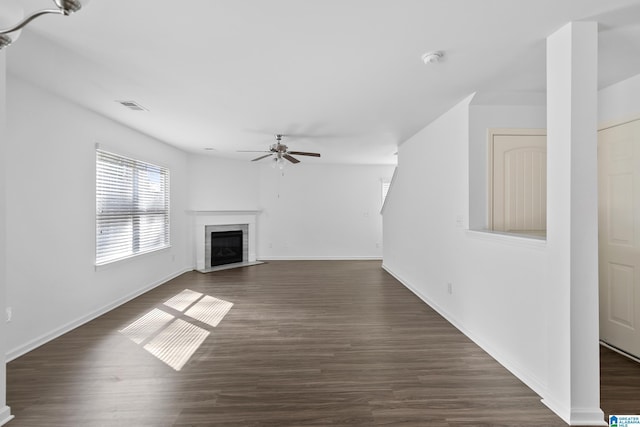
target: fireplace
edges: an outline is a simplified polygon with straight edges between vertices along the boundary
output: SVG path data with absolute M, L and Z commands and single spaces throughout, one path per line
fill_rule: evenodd
M 248 224 L 226 224 L 224 225 L 206 225 L 204 228 L 204 270 L 208 270 L 215 268 L 232 264 L 245 263 L 249 262 L 249 243 Z
M 194 253 L 196 270 L 203 273 L 225 269 L 260 264 L 256 257 L 256 227 L 257 217 L 260 211 L 189 211 L 193 216 L 193 232 L 192 237 L 194 245 Z M 231 250 L 241 254 L 241 258 L 228 264 L 217 265 L 212 255 L 212 232 L 231 232 L 242 232 L 242 250 Z
M 223 265 L 243 262 L 243 230 L 233 230 L 231 231 L 217 231 L 211 232 L 211 267 Z

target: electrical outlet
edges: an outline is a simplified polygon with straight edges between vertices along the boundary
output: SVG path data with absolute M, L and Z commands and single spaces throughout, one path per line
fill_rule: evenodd
M 451 282 L 448 282 L 447 285 L 447 291 L 449 295 L 450 293 L 450 296 L 453 292 L 453 286 Z
M 7 307 L 6 310 L 6 321 L 9 322 L 12 320 L 12 307 Z

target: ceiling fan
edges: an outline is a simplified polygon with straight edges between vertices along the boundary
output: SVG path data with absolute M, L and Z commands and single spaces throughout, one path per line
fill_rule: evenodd
M 301 162 L 291 155 L 297 155 L 317 157 L 322 157 L 319 153 L 296 151 L 289 151 L 288 146 L 282 143 L 282 139 L 284 135 L 280 134 L 275 135 L 276 143 L 271 145 L 268 151 L 240 151 L 243 152 L 250 152 L 269 153 L 251 160 L 256 161 L 269 157 L 274 157 L 274 162 L 282 169 L 285 163 L 284 160 L 285 159 L 294 164 Z

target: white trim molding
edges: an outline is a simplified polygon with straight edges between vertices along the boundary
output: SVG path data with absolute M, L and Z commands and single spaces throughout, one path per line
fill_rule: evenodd
M 238 216 L 251 215 L 258 216 L 262 211 L 260 210 L 188 210 L 187 213 L 192 215 L 201 216 Z
M 539 238 L 534 236 L 513 234 L 514 233 L 507 233 L 489 230 L 466 230 L 466 236 L 471 239 L 483 240 L 516 247 L 524 247 L 545 250 L 547 246 L 546 238 Z
M 580 409 L 576 409 L 570 410 L 552 399 L 546 398 L 541 401 L 542 403 L 555 413 L 560 416 L 560 414 L 568 414 L 566 420 L 563 416 L 561 418 L 571 426 L 608 426 L 608 422 L 604 421 L 604 416 L 602 410 Z
M 11 411 L 9 406 L 4 406 L 0 411 L 0 426 L 2 426 L 6 424 L 13 419 L 14 419 L 14 415 L 11 414 Z
M 371 260 L 377 260 L 382 261 L 382 257 L 378 256 L 266 256 L 264 257 L 259 257 L 260 260 L 267 261 L 276 261 L 280 260 L 293 261 L 301 260 L 302 261 L 348 261 Z

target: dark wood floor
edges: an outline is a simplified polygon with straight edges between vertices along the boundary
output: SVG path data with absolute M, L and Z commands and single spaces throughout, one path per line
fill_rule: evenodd
M 380 262 L 362 261 L 279 262 L 206 274 L 190 272 L 79 328 L 7 364 L 7 401 L 16 417 L 9 426 L 314 426 L 337 425 L 470 426 L 562 426 L 566 425 L 540 402 L 540 398 L 379 267 Z M 608 350 L 602 350 L 602 405 L 607 412 L 640 414 L 640 366 Z M 180 356 L 203 341 L 180 370 Z M 201 308 L 185 308 L 191 303 Z

